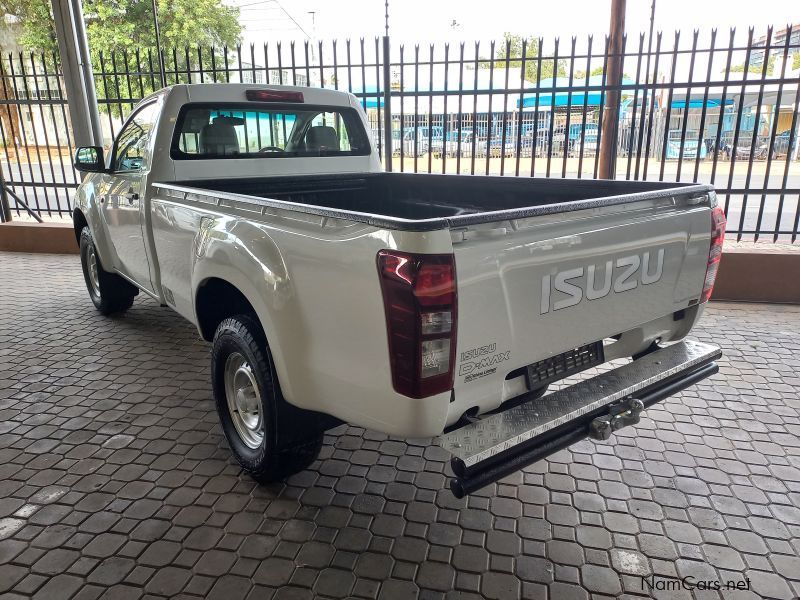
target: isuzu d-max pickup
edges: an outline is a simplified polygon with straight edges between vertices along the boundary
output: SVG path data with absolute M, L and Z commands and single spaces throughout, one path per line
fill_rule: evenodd
M 273 480 L 304 468 L 318 455 L 325 430 L 343 421 L 396 436 L 431 437 L 452 455 L 451 490 L 460 497 L 587 436 L 605 440 L 618 428 L 637 422 L 642 409 L 716 372 L 720 349 L 685 339 L 711 295 L 726 222 L 712 187 L 696 184 L 383 173 L 365 114 L 355 96 L 331 90 L 239 84 L 198 84 L 168 87 L 144 99 L 126 121 L 108 154 L 99 147 L 78 148 L 74 167 L 87 174 L 77 193 L 74 221 L 86 283 L 92 302 L 104 315 L 127 310 L 140 290 L 192 322 L 212 345 L 211 380 L 222 429 L 238 462 L 259 481 Z M 627 358 L 627 363 L 547 393 L 548 385 L 611 360 Z

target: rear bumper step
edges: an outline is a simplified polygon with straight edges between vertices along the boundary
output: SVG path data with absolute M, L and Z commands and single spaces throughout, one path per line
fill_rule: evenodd
M 638 422 L 640 411 L 718 372 L 718 367 L 715 362 L 722 354 L 718 347 L 694 341 L 683 341 L 651 353 L 637 360 L 553 393 L 486 417 L 438 437 L 436 443 L 452 454 L 451 464 L 455 477 L 449 482 L 453 494 L 460 498 L 572 444 L 588 437 L 607 439 L 613 431 Z

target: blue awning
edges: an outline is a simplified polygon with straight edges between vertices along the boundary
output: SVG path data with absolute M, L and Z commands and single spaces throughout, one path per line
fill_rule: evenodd
M 600 105 L 603 97 L 603 92 L 599 90 L 580 90 L 587 87 L 586 78 L 573 78 L 572 83 L 568 77 L 541 79 L 538 88 L 540 92 L 525 93 L 521 102 L 517 101 L 517 108 L 536 108 L 538 99 L 538 107 L 564 107 L 568 106 L 577 107 Z M 588 87 L 602 87 L 604 83 L 602 75 L 589 76 Z M 553 92 L 546 90 L 554 88 L 579 88 L 571 92 L 565 89 L 555 92 L 555 99 L 553 99 Z M 633 86 L 635 82 L 625 77 L 621 84 Z M 632 91 L 623 90 L 622 95 L 632 95 Z
M 703 98 L 693 98 L 689 100 L 689 108 L 703 108 Z M 673 100 L 671 104 L 671 109 L 682 109 L 686 108 L 686 102 L 685 98 L 680 100 Z M 715 108 L 721 106 L 721 99 L 708 99 L 706 102 L 706 108 Z M 726 106 L 735 104 L 733 100 L 729 98 L 725 101 Z

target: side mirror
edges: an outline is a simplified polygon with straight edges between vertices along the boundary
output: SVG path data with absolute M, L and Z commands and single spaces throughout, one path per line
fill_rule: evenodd
M 79 147 L 75 153 L 74 168 L 81 172 L 105 172 L 105 165 L 102 147 L 96 146 Z

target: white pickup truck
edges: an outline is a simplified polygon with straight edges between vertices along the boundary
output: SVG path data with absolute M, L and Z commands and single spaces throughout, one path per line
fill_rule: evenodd
M 711 186 L 690 184 L 383 173 L 364 113 L 354 95 L 330 90 L 238 84 L 200 84 L 171 86 L 143 99 L 127 120 L 108 154 L 99 147 L 79 148 L 74 167 L 87 174 L 77 193 L 73 219 L 89 296 L 103 314 L 125 311 L 140 290 L 192 322 L 212 345 L 212 386 L 221 424 L 235 458 L 259 481 L 273 480 L 306 467 L 318 454 L 325 429 L 344 422 L 398 436 L 432 437 L 452 454 L 451 490 L 459 497 L 584 437 L 606 439 L 615 430 L 637 421 L 643 408 L 716 372 L 719 348 L 683 340 L 699 317 L 712 291 L 726 222 Z M 634 357 L 625 364 L 545 395 L 547 385 L 610 360 Z

